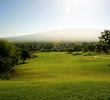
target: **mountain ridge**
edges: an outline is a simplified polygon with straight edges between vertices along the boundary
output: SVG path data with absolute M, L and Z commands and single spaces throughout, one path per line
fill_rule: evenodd
M 98 41 L 98 37 L 99 37 L 102 30 L 92 29 L 59 29 L 61 30 L 56 30 L 45 32 L 31 34 L 19 36 L 9 37 L 4 38 L 9 41 L 45 41 L 49 42 L 58 41 L 66 41 L 81 42 L 96 42 Z

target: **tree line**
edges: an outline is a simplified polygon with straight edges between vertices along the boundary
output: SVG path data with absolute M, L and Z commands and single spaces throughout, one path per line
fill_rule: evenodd
M 84 43 L 80 42 L 75 42 L 77 43 L 69 42 L 49 42 L 51 43 L 45 42 L 24 42 L 20 43 L 19 41 L 19 43 L 15 43 L 16 46 L 20 48 L 23 48 L 31 52 L 37 52 L 35 51 L 42 52 L 49 52 L 53 51 L 64 52 L 62 51 L 67 52 L 72 52 L 76 51 L 79 52 L 77 51 L 88 52 L 97 52 L 101 53 L 102 52 L 109 53 L 110 45 L 110 30 L 104 30 L 104 32 L 101 32 L 101 36 L 99 38 L 99 42 L 82 42 Z
M 99 38 L 99 42 L 88 42 L 80 43 L 82 42 L 77 43 L 63 42 L 55 42 L 51 43 L 39 42 L 32 42 L 16 43 L 11 43 L 5 40 L 1 39 L 0 40 L 0 78 L 4 79 L 8 79 L 11 72 L 12 74 L 14 67 L 15 66 L 20 63 L 19 61 L 22 60 L 22 63 L 26 63 L 25 62 L 25 60 L 28 58 L 35 57 L 30 55 L 31 54 L 35 52 L 54 52 L 52 51 L 57 52 L 67 52 L 71 54 L 71 53 L 76 52 L 76 54 L 79 54 L 79 52 L 88 52 L 90 54 L 93 52 L 99 53 L 103 52 L 106 53 L 110 53 L 110 30 L 104 30 L 104 32 L 101 32 L 101 36 Z

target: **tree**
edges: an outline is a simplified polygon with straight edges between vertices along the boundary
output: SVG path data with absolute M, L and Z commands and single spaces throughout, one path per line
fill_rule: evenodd
M 28 50 L 24 49 L 21 51 L 21 59 L 24 61 L 22 63 L 24 64 L 26 59 L 31 57 L 30 56 L 30 55 Z
M 79 44 L 75 44 L 74 47 L 74 51 L 78 52 L 76 54 L 77 56 L 80 50 L 81 52 L 81 45 Z
M 101 36 L 99 37 L 100 41 L 101 46 L 102 44 L 103 50 L 104 52 L 108 52 L 106 51 L 110 49 L 110 30 L 104 30 L 104 32 L 101 32 Z
M 83 44 L 82 42 L 82 51 L 83 53 L 88 52 L 88 43 L 84 42 Z
M 0 76 L 2 79 L 9 78 L 8 75 L 11 71 L 12 69 L 18 61 L 19 57 L 18 59 L 19 55 L 18 57 L 19 54 L 17 54 L 18 52 L 17 53 L 18 48 L 13 44 L 8 42 L 8 41 L 1 39 L 0 40 Z
M 94 43 L 88 43 L 88 50 L 89 54 L 92 54 L 90 53 L 95 51 L 95 47 Z

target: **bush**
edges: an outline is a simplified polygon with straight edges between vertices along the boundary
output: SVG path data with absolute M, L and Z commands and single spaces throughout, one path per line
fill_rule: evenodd
M 11 71 L 13 67 L 17 64 L 19 57 L 19 55 L 18 48 L 13 45 L 13 44 L 8 42 L 8 41 L 1 39 L 0 42 L 0 78 L 4 79 L 8 79 L 10 71 Z
M 22 63 L 24 64 L 26 59 L 29 58 L 30 58 L 30 54 L 28 50 L 24 49 L 21 51 L 21 59 L 24 61 Z

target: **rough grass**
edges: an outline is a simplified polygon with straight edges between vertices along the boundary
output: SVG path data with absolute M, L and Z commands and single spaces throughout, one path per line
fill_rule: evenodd
M 110 62 L 110 56 L 108 55 L 99 55 L 97 56 L 102 56 L 106 58 L 96 58 L 93 56 L 86 56 L 80 55 L 76 56 L 69 54 L 58 52 L 51 52 L 49 53 L 36 53 L 37 56 L 38 54 L 38 58 L 32 59 L 27 61 L 28 63 L 21 65 L 20 65 L 15 68 L 16 72 L 14 74 L 12 79 L 7 81 L 0 81 L 0 100 L 110 100 L 110 66 L 109 68 Z

